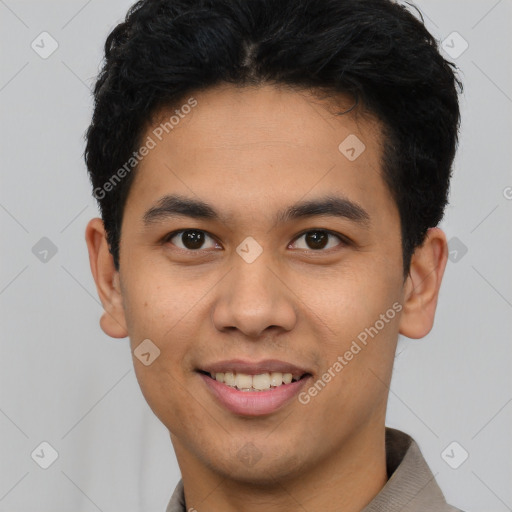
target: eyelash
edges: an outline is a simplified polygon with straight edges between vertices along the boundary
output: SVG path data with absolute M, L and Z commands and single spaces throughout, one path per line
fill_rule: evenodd
M 351 240 L 339 233 L 327 229 L 319 228 L 312 228 L 314 229 L 309 229 L 298 234 L 294 239 L 292 243 L 296 243 L 300 238 L 309 233 L 313 233 L 318 232 L 333 236 L 339 239 L 342 245 L 346 246 L 351 244 Z M 218 243 L 213 235 L 204 230 L 191 228 L 174 231 L 164 236 L 161 243 L 170 243 L 170 240 L 178 235 L 188 231 L 195 231 L 203 233 Z M 194 250 L 177 247 L 178 250 L 183 252 L 196 254 L 205 250 L 203 249 L 198 249 Z M 318 253 L 327 252 L 334 248 L 327 249 L 301 249 L 310 253 Z

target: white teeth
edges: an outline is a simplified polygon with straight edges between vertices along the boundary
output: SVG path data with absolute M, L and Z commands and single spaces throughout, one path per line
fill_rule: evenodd
M 282 373 L 278 372 L 264 373 L 256 375 L 250 375 L 241 373 L 225 372 L 226 373 L 218 372 L 211 375 L 214 379 L 231 387 L 235 387 L 241 390 L 254 390 L 261 391 L 280 386 L 284 384 L 289 384 L 294 380 L 291 373 Z
M 252 386 L 253 381 L 252 376 L 244 374 L 236 374 L 235 383 L 235 384 L 238 389 L 250 389 Z
M 267 373 L 264 374 L 256 375 L 252 377 L 252 385 L 255 389 L 260 390 L 262 390 L 269 389 L 271 384 L 270 383 L 270 375 Z
M 234 374 L 230 372 L 226 372 L 225 374 L 224 372 L 224 383 L 230 386 L 234 387 L 235 385 L 235 378 Z M 222 373 L 219 374 L 222 375 Z
M 272 386 L 278 386 L 282 384 L 282 377 L 283 377 L 282 373 L 276 372 L 272 372 L 270 375 L 270 382 Z

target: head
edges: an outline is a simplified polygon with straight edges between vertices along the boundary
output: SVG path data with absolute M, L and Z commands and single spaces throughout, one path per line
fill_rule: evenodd
M 447 254 L 445 236 L 438 228 L 447 200 L 459 122 L 458 81 L 423 24 L 404 7 L 388 0 L 273 0 L 147 1 L 137 2 L 105 41 L 105 61 L 96 85 L 94 115 L 87 133 L 86 162 L 103 218 L 90 221 L 86 235 L 94 278 L 105 310 L 100 325 L 110 337 L 130 337 L 132 351 L 148 338 L 156 356 L 148 366 L 134 355 L 135 372 L 150 407 L 170 431 L 178 455 L 226 476 L 237 466 L 237 478 L 253 481 L 292 475 L 321 462 L 333 451 L 346 449 L 348 440 L 382 424 L 398 334 L 420 339 L 431 330 Z M 203 373 L 219 360 L 283 360 L 304 370 L 302 397 L 269 414 L 236 414 L 213 400 Z M 258 451 L 258 464 L 250 465 L 240 454 L 249 444 Z

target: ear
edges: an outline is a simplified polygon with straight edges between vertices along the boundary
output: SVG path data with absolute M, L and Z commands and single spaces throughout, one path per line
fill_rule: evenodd
M 115 267 L 112 255 L 109 250 L 106 234 L 103 222 L 100 218 L 95 218 L 90 220 L 86 228 L 85 236 L 88 249 L 91 271 L 96 285 L 97 291 L 105 311 L 102 315 L 100 325 L 103 331 L 109 336 L 115 338 L 123 338 L 128 335 L 120 287 L 119 274 Z
M 443 231 L 438 228 L 430 228 L 422 245 L 416 249 L 412 257 L 410 269 L 404 288 L 404 304 L 399 331 L 404 336 L 415 339 L 424 337 L 430 332 L 433 326 L 438 297 L 442 279 L 448 258 L 448 251 L 446 237 Z

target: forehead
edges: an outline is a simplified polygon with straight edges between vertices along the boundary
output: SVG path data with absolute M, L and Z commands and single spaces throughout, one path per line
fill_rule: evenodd
M 342 116 L 334 113 L 348 111 L 354 102 L 351 98 L 338 95 L 327 102 L 311 92 L 270 85 L 255 87 L 241 87 L 223 85 L 186 96 L 182 105 L 160 111 L 146 130 L 142 140 L 153 139 L 154 147 L 139 163 L 132 188 L 137 190 L 135 201 L 147 207 L 165 193 L 174 192 L 197 196 L 219 205 L 219 209 L 230 215 L 229 208 L 236 203 L 233 215 L 238 215 L 241 204 L 248 214 L 252 206 L 261 213 L 263 207 L 280 211 L 285 203 L 293 203 L 310 195 L 336 192 L 357 202 L 371 202 L 370 209 L 384 208 L 393 209 L 391 198 L 381 174 L 381 126 L 370 116 L 361 114 L 357 108 Z
M 357 134 L 364 138 L 371 138 L 379 146 L 381 137 L 379 122 L 360 106 L 356 107 L 354 98 L 344 94 L 294 88 L 284 85 L 236 86 L 228 84 L 223 84 L 187 96 L 172 108 L 159 110 L 147 132 L 160 131 L 163 138 L 171 132 L 176 143 L 182 142 L 186 137 L 189 147 L 214 148 L 229 146 L 236 149 L 252 144 L 285 144 L 313 150 L 326 149 L 330 152 L 337 151 L 340 138 L 350 134 Z M 192 97 L 196 105 L 193 109 L 188 107 Z

